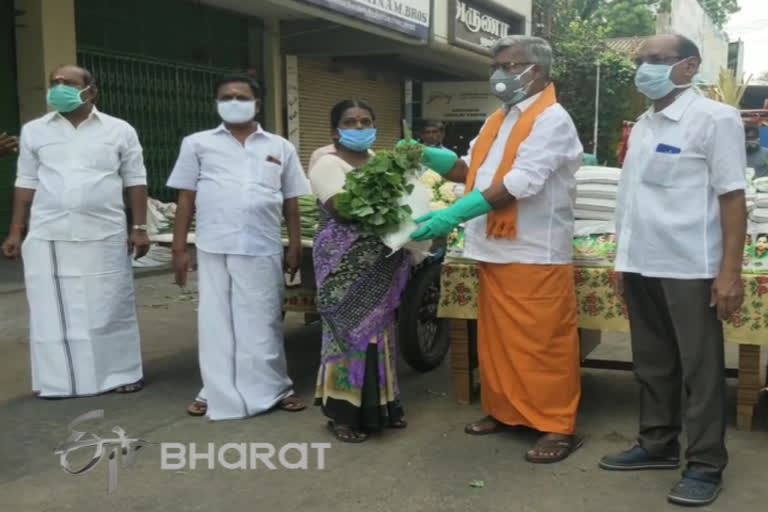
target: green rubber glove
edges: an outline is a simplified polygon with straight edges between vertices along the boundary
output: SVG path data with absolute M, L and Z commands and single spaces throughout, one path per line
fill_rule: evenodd
M 457 154 L 448 149 L 443 148 L 425 147 L 422 154 L 422 164 L 443 176 L 452 170 L 458 158 Z
M 436 211 L 414 220 L 418 224 L 427 222 L 411 235 L 411 239 L 419 241 L 428 240 L 441 237 L 447 235 L 457 226 L 461 223 L 488 213 L 492 210 L 491 206 L 479 190 L 476 190 L 463 197 L 447 209 Z

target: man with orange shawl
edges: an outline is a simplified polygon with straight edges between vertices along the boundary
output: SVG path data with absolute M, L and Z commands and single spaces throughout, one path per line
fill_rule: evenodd
M 466 222 L 464 256 L 479 261 L 478 330 L 478 349 L 483 407 L 488 416 L 466 427 L 466 432 L 475 435 L 491 434 L 513 426 L 525 426 L 543 433 L 526 456 L 527 461 L 541 463 L 562 461 L 582 444 L 575 434 L 575 422 L 580 396 L 580 372 L 577 315 L 572 259 L 574 176 L 584 153 L 571 117 L 557 102 L 554 86 L 549 78 L 553 55 L 549 43 L 537 37 L 511 36 L 499 40 L 493 49 L 491 89 L 505 105 L 488 118 L 464 159 L 446 149 L 424 148 L 424 164 L 452 181 L 465 183 L 468 194 L 450 207 L 415 220 L 423 225 L 411 237 L 418 241 L 444 236 L 461 223 Z

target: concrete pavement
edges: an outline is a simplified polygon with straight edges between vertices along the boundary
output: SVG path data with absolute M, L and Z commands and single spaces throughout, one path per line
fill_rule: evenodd
M 186 415 L 185 408 L 200 386 L 197 364 L 195 303 L 192 296 L 180 294 L 168 274 L 137 279 L 147 387 L 138 394 L 49 401 L 31 397 L 29 372 L 25 296 L 21 293 L 0 294 L 0 511 L 223 511 L 280 511 L 526 511 L 612 512 L 681 510 L 665 502 L 665 495 L 680 474 L 676 471 L 618 474 L 597 469 L 599 456 L 630 446 L 636 429 L 637 405 L 633 378 L 629 372 L 584 370 L 580 428 L 587 443 L 567 461 L 553 465 L 526 464 L 522 456 L 535 437 L 527 431 L 475 438 L 463 433 L 464 424 L 483 415 L 479 405 L 459 406 L 453 400 L 448 365 L 422 375 L 401 364 L 401 385 L 409 426 L 404 431 L 390 431 L 358 446 L 335 442 L 324 428 L 325 420 L 314 406 L 300 413 L 277 412 L 246 420 L 214 423 Z M 196 443 L 202 448 L 209 443 L 273 443 L 279 448 L 287 443 L 332 443 L 325 453 L 325 470 L 316 470 L 317 457 L 309 457 L 310 470 L 267 469 L 244 470 L 206 469 L 162 470 L 160 445 L 143 447 L 133 468 L 119 468 L 117 490 L 107 493 L 108 461 L 104 460 L 88 473 L 77 477 L 63 472 L 53 451 L 68 435 L 67 424 L 82 413 L 103 408 L 106 420 L 89 423 L 86 429 L 108 439 L 114 426 L 123 427 L 129 437 L 161 442 Z M 765 510 L 768 499 L 768 426 L 764 402 L 753 432 L 728 431 L 731 460 L 720 500 L 704 510 L 749 512 Z M 311 399 L 319 353 L 319 329 L 301 325 L 301 315 L 287 315 L 289 368 L 302 398 Z M 609 336 L 593 357 L 628 359 L 626 336 Z M 84 465 L 92 452 L 85 449 L 71 455 L 72 466 Z M 729 412 L 733 426 L 735 415 L 735 381 L 729 381 Z M 729 364 L 735 364 L 735 351 L 729 346 Z

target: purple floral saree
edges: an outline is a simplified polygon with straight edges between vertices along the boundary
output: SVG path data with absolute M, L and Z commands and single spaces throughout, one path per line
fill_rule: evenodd
M 336 423 L 369 430 L 376 430 L 403 418 L 396 375 L 395 312 L 400 302 L 400 297 L 410 275 L 409 258 L 403 250 L 388 257 L 390 251 L 377 237 L 360 234 L 355 224 L 341 224 L 329 214 L 323 205 L 319 205 L 320 221 L 314 242 L 313 259 L 317 285 L 317 307 L 322 319 L 322 340 L 321 363 L 317 380 L 315 403 L 321 406 L 325 415 Z

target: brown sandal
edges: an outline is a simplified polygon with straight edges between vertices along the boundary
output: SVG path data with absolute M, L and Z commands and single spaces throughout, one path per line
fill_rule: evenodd
M 207 403 L 199 400 L 195 400 L 188 406 L 187 411 L 189 415 L 196 416 L 204 416 L 207 412 Z
M 303 410 L 307 407 L 305 403 L 299 399 L 297 395 L 292 395 L 280 401 L 278 405 L 279 409 L 290 412 L 298 412 Z
M 365 432 L 355 429 L 347 425 L 338 425 L 331 421 L 327 421 L 327 427 L 329 430 L 339 441 L 349 443 L 361 443 L 367 440 L 368 436 Z
M 574 435 L 563 438 L 563 437 L 552 438 L 550 433 L 539 438 L 533 448 L 526 453 L 525 458 L 528 462 L 535 463 L 553 463 L 561 461 L 565 459 L 583 445 L 583 439 Z
M 510 427 L 500 422 L 491 416 L 487 416 L 480 420 L 466 425 L 465 429 L 465 433 L 472 435 L 485 435 L 498 433 L 508 429 Z

